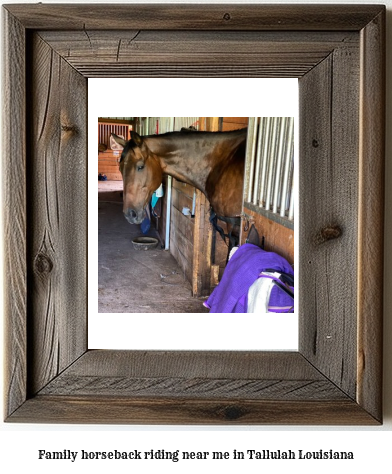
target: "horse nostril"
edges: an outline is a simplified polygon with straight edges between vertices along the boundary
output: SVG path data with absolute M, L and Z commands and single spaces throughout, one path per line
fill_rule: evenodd
M 127 211 L 125 213 L 126 217 L 130 218 L 132 219 L 136 217 L 137 215 L 136 211 L 135 211 L 132 209 L 127 209 Z
M 135 210 L 131 209 L 127 209 L 124 213 L 125 218 L 131 223 L 134 223 L 137 217 L 137 213 Z

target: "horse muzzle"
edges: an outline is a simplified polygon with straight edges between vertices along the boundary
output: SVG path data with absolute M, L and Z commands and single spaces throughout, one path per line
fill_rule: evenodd
M 145 210 L 143 209 L 140 211 L 136 211 L 133 209 L 128 208 L 130 209 L 128 209 L 124 211 L 124 215 L 127 221 L 131 224 L 141 224 L 145 216 Z

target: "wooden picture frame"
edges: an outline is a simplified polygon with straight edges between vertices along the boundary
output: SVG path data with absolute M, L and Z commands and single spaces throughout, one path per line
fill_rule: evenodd
M 5 371 L 5 420 L 11 422 L 79 423 L 218 424 L 382 424 L 382 332 L 385 25 L 385 6 L 373 5 L 94 5 L 18 4 L 3 6 L 4 33 L 3 178 L 4 187 L 6 364 Z M 300 335 L 298 352 L 203 352 L 119 351 L 87 350 L 87 77 L 299 77 L 300 98 L 300 204 L 299 313 Z

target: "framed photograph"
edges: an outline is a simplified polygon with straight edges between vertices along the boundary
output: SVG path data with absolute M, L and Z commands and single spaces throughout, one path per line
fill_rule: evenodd
M 198 115 L 203 113 L 221 130 L 215 133 L 208 131 L 206 137 L 231 136 L 233 130 L 244 129 L 254 142 L 275 145 L 267 155 L 274 158 L 280 152 L 286 165 L 298 161 L 294 143 L 298 144 L 298 78 L 137 78 L 129 79 L 107 78 L 89 79 L 88 92 L 89 144 L 89 195 L 88 199 L 89 243 L 89 275 L 98 275 L 98 298 L 93 278 L 89 283 L 88 347 L 92 349 L 229 350 L 297 350 L 298 332 L 297 311 L 292 312 L 292 299 L 288 297 L 289 306 L 280 313 L 246 315 L 238 326 L 238 314 L 214 310 L 214 315 L 202 315 L 210 311 L 203 305 L 216 286 L 211 274 L 221 278 L 228 254 L 228 245 L 209 223 L 210 215 L 207 208 L 207 224 L 202 218 L 200 199 L 204 196 L 187 182 L 163 178 L 163 196 L 155 204 L 159 218 L 152 216 L 150 228 L 143 230 L 141 225 L 129 224 L 123 213 L 123 182 L 118 163 L 121 154 L 109 145 L 107 151 L 98 153 L 98 172 L 108 178 L 98 181 L 98 199 L 97 203 L 96 143 L 108 144 L 110 130 L 126 136 L 129 128 L 141 135 L 157 135 L 174 132 L 173 137 L 196 139 L 198 143 L 208 120 Z M 253 228 L 259 228 L 264 250 L 277 252 L 294 264 L 294 219 L 288 219 L 290 202 L 298 202 L 297 181 L 293 166 L 285 176 L 289 182 L 284 218 L 278 217 L 270 204 L 270 228 L 262 233 L 262 214 L 256 214 L 261 208 L 257 202 Z M 155 237 L 158 246 L 147 252 L 134 249 L 132 238 Z M 255 138 L 248 125 L 258 113 L 270 116 L 259 119 L 262 127 Z M 118 124 L 119 117 L 131 113 L 139 118 L 126 119 L 132 124 Z M 237 116 L 211 119 L 217 110 Z M 187 125 L 199 130 L 191 132 L 179 133 Z M 232 91 L 242 91 L 227 102 L 226 97 Z M 290 148 L 277 145 L 290 139 Z M 255 153 L 260 162 L 267 152 Z M 189 110 L 199 117 L 183 117 Z M 175 117 L 155 117 L 169 112 Z M 172 101 L 177 97 L 186 97 L 186 101 Z M 258 166 L 258 176 L 267 167 Z M 236 197 L 241 201 L 242 185 Z M 95 244 L 94 235 L 98 235 L 98 250 Z M 205 297 L 196 295 L 198 289 L 204 293 Z M 187 206 L 191 215 L 183 214 Z M 111 91 L 106 95 L 102 96 L 102 90 Z M 285 133 L 291 124 L 291 133 Z
M 5 373 L 5 420 L 11 423 L 223 424 L 373 425 L 382 423 L 382 323 L 385 73 L 385 6 L 375 5 L 128 5 L 4 5 L 3 121 L 4 125 L 3 150 L 6 362 Z M 91 350 L 87 344 L 88 279 L 87 264 L 88 235 L 87 230 L 87 101 L 88 79 L 101 77 L 125 78 L 209 77 L 222 78 L 295 77 L 299 85 L 299 165 L 298 351 Z

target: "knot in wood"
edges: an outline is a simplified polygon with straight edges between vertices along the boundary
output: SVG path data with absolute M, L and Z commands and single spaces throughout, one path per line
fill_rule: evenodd
M 342 235 L 342 230 L 340 226 L 336 225 L 331 225 L 323 228 L 319 231 L 315 238 L 315 242 L 318 246 L 319 245 L 325 242 L 338 238 Z
M 241 408 L 236 406 L 229 406 L 224 409 L 224 415 L 226 419 L 231 420 L 235 420 L 239 418 L 244 414 Z
M 223 17 L 223 19 L 227 21 L 231 20 L 231 15 L 229 13 L 225 13 Z
M 41 252 L 36 256 L 34 263 L 34 267 L 37 273 L 44 274 L 48 274 L 52 271 L 53 267 L 53 263 L 51 259 L 45 254 Z
M 64 132 L 68 132 L 75 133 L 77 132 L 77 128 L 75 126 L 67 125 L 61 125 L 61 130 Z

